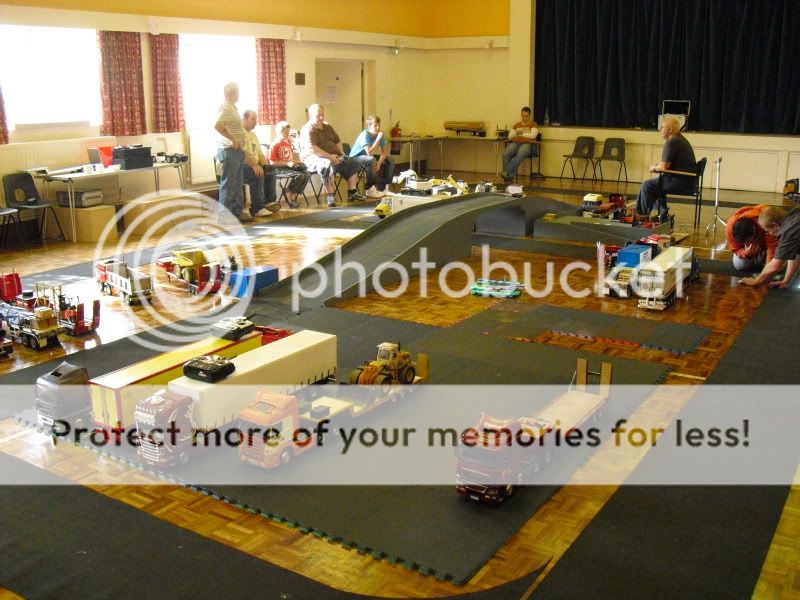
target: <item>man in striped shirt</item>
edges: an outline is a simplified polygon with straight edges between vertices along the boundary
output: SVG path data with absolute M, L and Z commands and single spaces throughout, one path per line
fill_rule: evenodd
M 225 100 L 218 112 L 215 124 L 215 128 L 223 138 L 216 158 L 222 163 L 222 173 L 220 181 L 219 203 L 243 222 L 252 221 L 252 216 L 244 205 L 243 180 L 245 133 L 241 118 L 235 105 L 239 98 L 239 86 L 234 82 L 230 82 L 224 87 Z

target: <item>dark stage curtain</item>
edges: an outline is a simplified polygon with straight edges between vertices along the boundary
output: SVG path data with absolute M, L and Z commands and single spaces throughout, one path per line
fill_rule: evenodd
M 800 2 L 796 0 L 536 0 L 535 116 L 540 123 L 547 109 L 550 120 L 564 125 L 655 128 L 663 99 L 691 100 L 688 129 L 749 133 L 800 134 Z

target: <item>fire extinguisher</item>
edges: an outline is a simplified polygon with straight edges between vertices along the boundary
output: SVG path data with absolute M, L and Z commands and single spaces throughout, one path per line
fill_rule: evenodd
M 392 155 L 399 155 L 401 152 L 402 143 L 399 141 L 391 141 L 390 151 Z M 402 130 L 399 125 L 398 121 L 391 130 L 390 134 L 392 138 L 402 137 Z

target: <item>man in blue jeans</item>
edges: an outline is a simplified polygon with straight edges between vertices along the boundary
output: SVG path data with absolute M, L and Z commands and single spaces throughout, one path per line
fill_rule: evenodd
M 538 156 L 539 150 L 536 140 L 538 133 L 537 123 L 531 119 L 531 108 L 526 106 L 521 109 L 521 120 L 515 124 L 509 132 L 509 139 L 503 155 L 503 172 L 504 180 L 507 184 L 513 181 L 520 165 L 526 158 Z
M 217 158 L 222 164 L 222 172 L 220 182 L 219 203 L 242 222 L 252 221 L 252 216 L 244 205 L 243 178 L 245 133 L 241 118 L 235 105 L 239 98 L 239 86 L 234 82 L 230 82 L 224 87 L 225 101 L 220 107 L 215 124 L 215 130 L 224 138 L 220 143 Z

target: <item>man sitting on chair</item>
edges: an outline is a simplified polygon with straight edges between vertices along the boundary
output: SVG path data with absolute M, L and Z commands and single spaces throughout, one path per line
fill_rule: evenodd
M 287 202 L 292 209 L 300 208 L 297 199 L 298 194 L 302 193 L 309 181 L 309 175 L 304 169 L 304 165 L 300 162 L 299 157 L 295 155 L 290 139 L 290 123 L 284 120 L 277 123 L 276 129 L 280 135 L 273 143 L 270 149 L 270 164 L 276 168 L 279 176 L 290 178 L 287 187 Z M 298 168 L 303 166 L 303 170 Z
M 276 200 L 276 175 L 274 169 L 267 166 L 267 160 L 263 153 L 261 145 L 253 130 L 257 122 L 257 112 L 248 110 L 243 113 L 242 124 L 245 130 L 245 142 L 244 146 L 245 160 L 243 173 L 244 183 L 250 187 L 252 204 L 251 213 L 253 217 L 263 217 L 268 216 L 280 209 L 280 205 Z
M 383 198 L 387 185 L 392 182 L 395 167 L 394 162 L 389 156 L 391 146 L 381 130 L 381 118 L 370 114 L 365 120 L 366 128 L 357 136 L 350 153 L 350 157 L 372 156 L 376 161 L 366 168 L 366 196 L 374 198 Z
M 531 108 L 526 106 L 521 109 L 521 120 L 515 124 L 509 134 L 509 141 L 506 146 L 503 157 L 503 172 L 504 180 L 507 184 L 513 181 L 520 165 L 526 158 L 538 156 L 539 148 L 535 141 L 538 134 L 537 123 L 531 119 Z
M 636 202 L 636 213 L 648 218 L 653 208 L 658 209 L 659 221 L 663 223 L 669 221 L 668 210 L 665 194 L 693 194 L 695 183 L 695 178 L 667 173 L 661 175 L 643 182 Z M 680 126 L 676 118 L 667 115 L 663 120 L 660 130 L 660 135 L 666 142 L 663 149 L 661 162 L 651 165 L 649 169 L 650 173 L 660 173 L 668 170 L 695 173 L 697 168 L 695 156 L 692 146 L 680 132 Z

